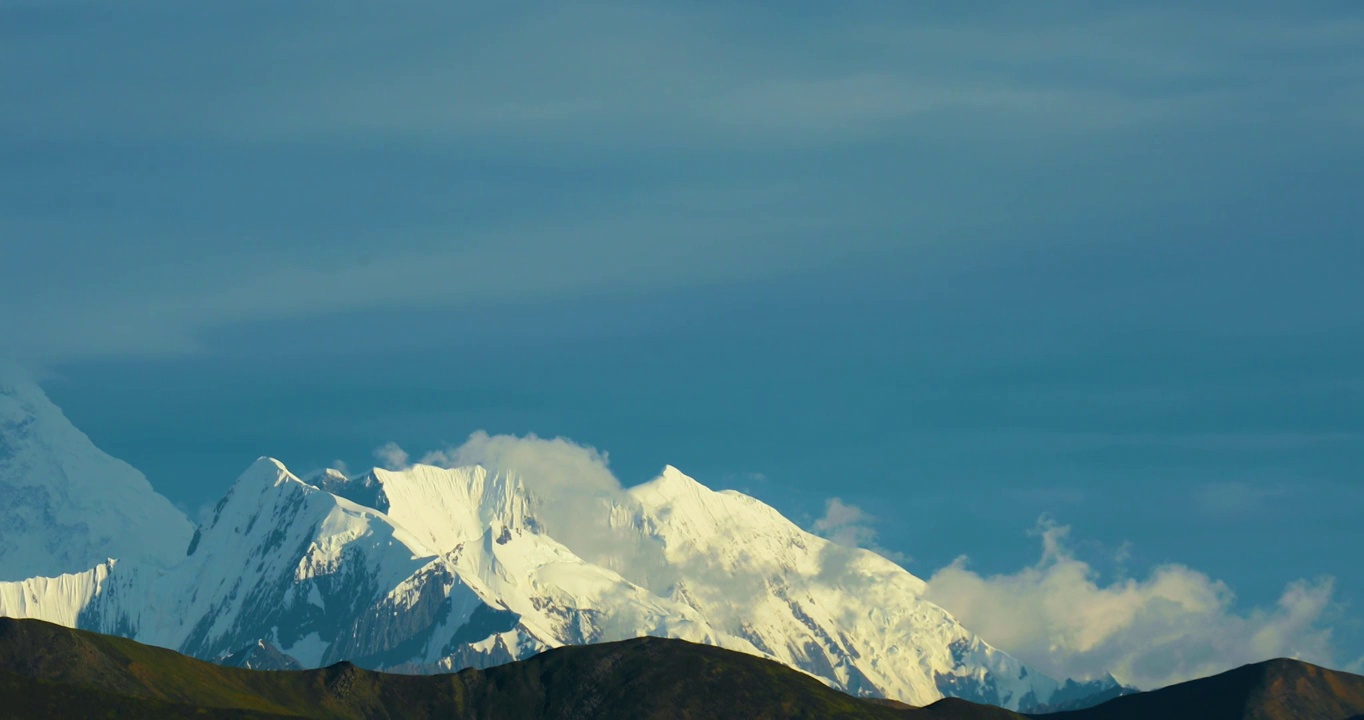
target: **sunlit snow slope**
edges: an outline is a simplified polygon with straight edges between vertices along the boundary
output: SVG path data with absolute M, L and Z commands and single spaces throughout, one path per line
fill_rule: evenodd
M 155 492 L 140 471 L 98 450 L 22 372 L 0 361 L 0 499 L 0 580 L 17 580 L 39 575 L 56 575 L 87 570 L 110 557 L 135 556 L 154 563 L 173 563 L 181 556 L 193 530 L 191 523 L 163 497 Z
M 262 458 L 247 469 L 193 536 L 184 520 L 130 468 L 97 452 L 31 384 L 0 395 L 0 448 L 21 447 L 20 462 L 1 466 L 0 484 L 25 484 L 62 527 L 146 529 L 145 538 L 102 529 L 64 538 L 49 533 L 14 555 L 13 569 L 38 577 L 0 584 L 0 616 L 33 617 L 125 636 L 217 661 L 249 649 L 257 660 L 318 666 L 344 659 L 369 667 L 412 672 L 433 672 L 501 663 L 552 647 L 651 635 L 688 639 L 773 658 L 850 692 L 925 704 L 948 694 L 1025 710 L 1049 701 L 1058 684 L 981 641 L 924 596 L 924 582 L 875 553 L 842 547 L 800 529 L 767 505 L 734 491 L 713 492 L 670 466 L 655 480 L 585 508 L 612 544 L 593 547 L 580 536 L 569 545 L 557 538 L 544 501 L 521 478 L 476 466 L 449 468 L 418 465 L 399 471 L 376 470 L 353 478 L 329 471 L 301 479 L 274 459 Z M 114 509 L 81 501 L 62 489 L 89 486 Z M 16 535 L 0 526 L 0 541 Z

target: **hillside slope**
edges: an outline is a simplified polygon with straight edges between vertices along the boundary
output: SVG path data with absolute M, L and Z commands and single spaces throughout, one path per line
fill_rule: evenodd
M 267 672 L 220 666 L 126 639 L 67 628 L 41 621 L 0 619 L 0 718 L 176 718 L 190 716 L 211 718 L 422 719 L 427 718 L 557 720 L 563 718 L 684 718 L 695 720 L 770 718 L 841 718 L 875 720 L 1140 720 L 1353 720 L 1364 714 L 1364 678 L 1282 658 L 1154 691 L 1121 697 L 1086 710 L 1029 716 L 953 698 L 920 709 L 890 701 L 851 697 L 782 664 L 743 653 L 679 640 L 650 637 L 550 650 L 528 659 L 485 670 L 467 669 L 455 674 L 423 676 L 384 674 L 341 663 L 317 670 Z
M 1296 660 L 1275 659 L 1241 667 L 1221 674 L 1151 691 L 1117 698 L 1092 708 L 1043 716 L 1052 720 L 1144 720 L 1148 718 L 1171 720 L 1348 720 L 1364 714 L 1364 677 L 1323 668 Z
M 669 639 L 646 638 L 552 650 L 529 659 L 494 668 L 433 676 L 392 675 L 363 670 L 347 663 L 310 671 L 270 672 L 223 667 L 125 639 L 70 629 L 40 621 L 0 619 L 0 717 L 197 717 L 406 718 L 522 718 L 526 720 L 601 717 L 714 719 L 787 718 L 921 718 L 925 720 L 1020 719 L 1017 714 L 953 699 L 923 710 L 848 696 L 773 661 L 718 648 Z

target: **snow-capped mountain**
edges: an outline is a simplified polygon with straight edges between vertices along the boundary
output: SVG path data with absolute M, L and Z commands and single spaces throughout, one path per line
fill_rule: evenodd
M 160 564 L 175 562 L 193 530 L 192 524 L 162 496 L 156 493 L 143 475 L 130 466 L 103 453 L 81 433 L 25 374 L 0 360 L 0 498 L 0 580 L 16 580 L 39 575 L 56 575 L 87 570 L 110 557 L 134 557 Z
M 1024 710 L 1048 704 L 1061 686 L 979 639 L 942 609 L 924 599 L 924 582 L 877 554 L 840 546 L 798 528 L 769 506 L 735 491 L 714 492 L 669 466 L 657 479 L 592 505 L 610 553 L 579 536 L 566 543 L 555 536 L 550 503 L 516 475 L 473 466 L 446 468 L 424 465 L 347 477 L 333 470 L 301 478 L 274 459 L 262 458 L 244 472 L 197 531 L 163 539 L 181 557 L 169 563 L 163 547 L 125 546 L 114 560 L 90 562 L 83 571 L 0 584 L 0 616 L 33 617 L 132 638 L 205 658 L 254 667 L 321 666 L 345 659 L 369 667 L 408 672 L 435 672 L 502 663 L 552 647 L 650 635 L 686 639 L 773 658 L 852 693 L 927 704 L 948 694 Z M 101 509 L 77 506 L 63 511 L 99 518 Z M 51 565 L 65 571 L 63 553 Z

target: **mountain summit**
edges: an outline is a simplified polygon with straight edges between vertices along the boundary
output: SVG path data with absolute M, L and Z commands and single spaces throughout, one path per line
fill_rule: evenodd
M 86 435 L 76 429 L 26 374 L 14 367 L 0 361 L 0 499 L 0 580 L 18 580 L 40 575 L 56 575 L 87 570 L 110 558 L 135 557 L 148 562 L 167 565 L 177 562 L 192 534 L 193 524 L 168 501 L 155 492 L 144 476 L 133 467 L 100 451 Z
M 252 647 L 251 666 L 320 667 L 344 660 L 369 668 L 424 674 L 497 665 L 553 648 L 652 636 L 682 639 L 776 660 L 854 695 L 891 698 L 922 706 L 949 695 L 1025 711 L 1070 698 L 1059 684 L 978 638 L 941 608 L 924 598 L 925 582 L 875 553 L 840 546 L 803 530 L 760 501 L 734 491 L 714 492 L 670 465 L 654 480 L 631 489 L 593 495 L 575 494 L 568 513 L 550 483 L 476 465 L 452 468 L 421 465 L 349 477 L 333 471 L 299 477 L 277 460 L 261 457 L 245 471 L 192 536 L 188 525 L 134 470 L 97 452 L 32 385 L 7 385 L 4 430 L 10 461 L 0 482 L 24 485 L 61 528 L 96 528 L 64 538 L 49 530 L 12 564 L 15 571 L 44 576 L 0 584 L 0 615 L 47 620 L 170 648 L 204 659 L 236 663 Z M 23 541 L 23 534 L 0 525 L 0 547 Z M 42 555 L 43 542 L 61 550 Z

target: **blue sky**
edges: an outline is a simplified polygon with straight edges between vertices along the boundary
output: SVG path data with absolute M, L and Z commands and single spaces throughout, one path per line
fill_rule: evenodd
M 839 497 L 858 533 L 926 578 L 964 554 L 981 577 L 1010 577 L 1043 561 L 1039 517 L 1069 528 L 1067 558 L 1085 561 L 1100 589 L 1148 579 L 1172 562 L 1195 569 L 1236 592 L 1225 613 L 1253 620 L 1295 580 L 1335 579 L 1313 628 L 1329 628 L 1335 665 L 1364 656 L 1364 578 L 1357 569 L 1364 507 L 1364 209 L 1364 16 L 1354 3 L 1049 4 L 957 3 L 949 11 L 880 3 L 499 4 L 495 9 L 452 3 L 101 3 L 0 2 L 0 350 L 44 371 L 49 393 L 103 448 L 143 469 L 160 490 L 193 513 L 261 453 L 304 471 L 340 460 L 357 469 L 386 441 L 419 453 L 460 443 L 474 431 L 566 437 L 605 451 L 620 481 L 634 485 L 670 462 L 714 487 L 740 487 L 813 527 Z

